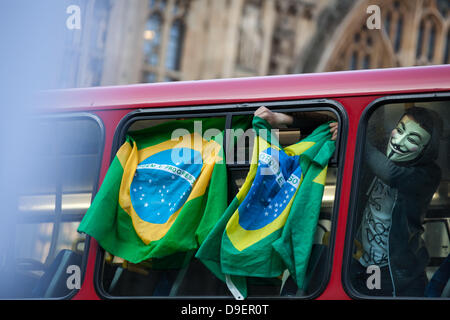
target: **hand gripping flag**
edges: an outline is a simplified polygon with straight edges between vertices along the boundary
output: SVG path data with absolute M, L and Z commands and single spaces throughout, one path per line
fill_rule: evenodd
M 330 140 L 331 136 L 328 124 L 321 125 L 309 136 L 298 143 L 283 149 L 274 135 L 270 135 L 271 127 L 266 121 L 254 116 L 253 127 L 256 133 L 251 165 L 243 186 L 198 251 L 196 255 L 214 274 L 227 283 L 229 289 L 238 300 L 247 296 L 246 277 L 261 277 L 268 278 L 279 277 L 287 268 L 300 289 L 304 284 L 306 270 L 310 255 L 322 199 L 328 162 L 335 149 L 335 142 Z
M 174 121 L 146 129 L 130 133 L 117 153 L 93 202 L 77 230 L 88 234 L 97 240 L 106 251 L 133 263 L 137 263 L 150 258 L 163 258 L 175 253 L 184 252 L 197 249 L 227 207 L 227 183 L 225 161 L 223 161 L 222 138 L 225 123 L 224 119 Z M 206 139 L 194 128 L 200 124 L 203 132 L 212 134 L 210 139 Z M 172 139 L 172 134 L 176 131 L 181 135 L 176 139 Z

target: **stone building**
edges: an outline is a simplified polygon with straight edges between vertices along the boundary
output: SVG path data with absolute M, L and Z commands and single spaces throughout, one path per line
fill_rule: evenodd
M 70 66 L 65 69 L 63 87 L 75 87 L 118 85 L 151 82 L 241 77 L 407 66 L 450 63 L 449 51 L 450 33 L 450 2 L 446 0 L 90 0 L 81 4 L 84 21 L 80 30 L 73 32 L 67 42 L 66 53 Z M 373 4 L 379 7 L 380 28 L 369 29 L 367 23 L 372 14 L 366 10 Z

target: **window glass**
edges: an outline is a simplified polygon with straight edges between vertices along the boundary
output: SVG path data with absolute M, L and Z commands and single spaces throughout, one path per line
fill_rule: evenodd
M 193 297 L 191 296 L 233 297 L 225 280 L 218 277 L 195 255 L 197 248 L 191 254 L 173 255 L 160 260 L 151 258 L 134 263 L 104 248 L 103 255 L 103 265 L 101 269 L 100 284 L 104 295 L 108 298 L 146 296 L 144 297 L 167 296 Z M 328 267 L 327 261 L 330 253 L 330 235 L 332 228 L 333 212 L 335 208 L 335 197 L 338 167 L 336 163 L 329 165 L 324 185 L 323 195 L 317 220 L 317 224 L 314 228 L 311 253 L 306 265 L 307 269 L 304 288 L 299 289 L 291 276 L 282 272 L 276 276 L 266 277 L 247 277 L 248 297 L 307 296 L 316 293 L 325 280 Z M 225 209 L 232 204 L 236 196 L 246 180 L 249 170 L 255 136 L 255 132 L 250 128 L 253 114 L 243 115 L 229 115 L 219 118 L 199 118 L 203 125 L 212 119 L 218 120 L 222 127 L 215 128 L 223 131 L 226 125 L 235 130 L 226 136 L 227 156 L 226 163 L 227 181 L 224 185 L 227 189 L 223 194 L 228 194 Z M 276 134 L 283 147 L 295 144 L 313 132 L 317 126 L 336 117 L 333 112 L 295 112 L 290 114 L 301 119 L 315 119 L 315 125 L 299 126 L 298 120 L 293 125 L 279 130 Z M 166 119 L 136 119 L 130 125 L 128 132 L 131 136 L 137 131 L 158 128 L 159 132 L 175 120 L 181 122 L 192 118 Z M 169 268 L 158 264 L 169 259 L 186 259 L 184 263 Z M 137 188 L 143 201 L 147 196 L 145 190 Z M 221 189 L 219 184 L 208 190 L 208 195 L 216 189 Z M 163 191 L 163 187 L 171 189 L 168 181 L 159 191 Z M 149 146 L 144 143 L 137 143 L 138 149 L 140 145 Z M 145 181 L 154 180 L 153 176 Z M 156 188 L 154 194 L 159 195 Z M 129 194 L 133 193 L 132 186 Z
M 292 277 L 267 279 L 263 281 L 257 278 L 248 280 L 249 296 L 271 297 L 276 296 L 307 296 L 317 292 L 324 280 L 327 269 L 327 258 L 330 252 L 329 240 L 331 232 L 337 177 L 337 163 L 330 163 L 327 170 L 320 210 L 307 270 L 304 288 L 298 288 Z M 319 125 L 331 120 L 336 120 L 336 116 L 332 112 L 322 111 L 309 112 L 305 111 L 286 112 L 294 118 L 294 122 L 290 125 L 277 128 L 276 135 L 282 147 L 287 147 L 296 143 L 310 135 Z M 252 155 L 255 134 L 254 130 L 249 130 L 237 139 L 233 153 L 235 162 L 230 164 L 229 176 L 230 202 L 243 185 L 247 176 Z
M 450 140 L 450 103 L 446 101 L 440 102 L 426 102 L 385 104 L 375 109 L 368 119 L 359 176 L 352 249 L 352 254 L 349 265 L 349 279 L 352 287 L 359 295 L 368 296 L 407 297 L 434 297 L 441 296 L 450 276 L 449 255 L 449 235 L 450 207 L 449 191 L 450 179 Z
M 190 253 L 184 257 L 184 252 L 172 254 L 160 260 L 156 259 L 145 259 L 138 263 L 133 263 L 128 260 L 112 254 L 105 249 L 101 279 L 101 286 L 105 294 L 109 296 L 124 296 L 128 297 L 139 296 L 171 296 L 228 295 L 226 285 L 220 280 L 206 267 Z M 127 134 L 137 140 L 138 148 L 153 136 L 155 127 L 157 133 L 161 133 L 168 139 L 157 141 L 162 143 L 170 141 L 173 136 L 183 136 L 187 133 L 199 133 L 204 139 L 208 139 L 207 132 L 211 133 L 214 137 L 225 129 L 225 117 L 210 117 L 212 118 L 144 119 L 137 119 L 130 124 Z M 152 195 L 162 195 L 158 209 L 163 210 L 166 204 L 172 206 L 173 202 L 171 196 L 179 193 L 180 188 L 172 189 L 171 179 L 177 183 L 177 178 L 169 175 L 167 180 L 159 180 L 159 184 L 154 193 L 146 191 L 146 186 L 131 188 L 130 197 L 135 189 L 140 192 L 139 197 L 131 200 L 136 208 L 139 201 L 147 201 L 157 206 L 152 199 Z M 176 260 L 180 257 L 187 260 L 188 264 L 181 264 L 175 263 L 175 268 L 170 265 L 171 258 Z M 156 180 L 158 174 L 166 174 L 160 170 L 158 173 L 145 180 L 149 186 Z M 185 123 L 192 121 L 192 126 L 171 126 L 174 122 Z M 189 140 L 189 146 L 194 147 L 199 140 Z M 145 211 L 146 205 L 141 209 L 136 209 L 139 215 Z M 153 264 L 157 260 L 162 263 L 163 267 Z M 137 132 L 148 132 L 149 129 L 152 133 L 140 135 Z M 176 133 L 176 129 L 189 130 Z M 192 168 L 183 167 L 188 173 Z M 150 147 L 154 142 L 148 142 Z M 170 267 L 165 267 L 167 262 Z M 176 165 L 177 161 L 171 164 Z
M 181 59 L 182 55 L 184 39 L 186 32 L 186 19 L 190 4 L 190 1 L 184 1 L 172 0 L 168 1 L 158 0 L 148 2 L 150 3 L 146 13 L 147 19 L 143 33 L 144 43 L 143 48 L 144 62 L 141 81 L 146 82 L 173 81 L 177 81 L 181 79 L 182 75 L 181 71 L 182 63 Z
M 161 40 L 160 38 L 161 34 L 161 30 L 162 20 L 159 14 L 153 14 L 148 20 L 146 25 L 146 29 L 144 33 L 144 37 L 145 41 L 144 44 L 145 62 L 150 65 L 154 66 L 158 65 L 159 61 L 159 48 Z
M 18 207 L 14 238 L 8 252 L 4 267 L 9 278 L 13 282 L 12 289 L 0 293 L 3 298 L 59 298 L 68 296 L 72 290 L 66 285 L 68 274 L 66 270 L 69 265 L 76 265 L 81 269 L 83 248 L 85 237 L 77 232 L 78 225 L 90 204 L 99 174 L 102 146 L 102 135 L 100 125 L 90 117 L 80 116 L 74 117 L 39 118 L 36 122 L 36 128 L 29 144 L 30 163 L 22 169 L 21 176 L 26 181 L 18 181 L 23 187 L 17 201 Z
M 441 38 L 443 43 L 445 38 L 445 34 L 443 28 L 443 26 L 438 17 L 433 14 L 426 13 L 422 16 L 420 22 L 417 38 L 416 49 L 416 57 L 417 63 L 424 63 L 426 64 L 438 62 L 436 58 L 440 56 L 436 51 L 436 48 L 446 46 L 442 43 L 439 47 L 437 41 Z
M 169 41 L 168 46 L 166 61 L 166 68 L 170 70 L 179 70 L 180 68 L 181 52 L 184 29 L 184 26 L 180 20 L 175 20 L 170 29 Z

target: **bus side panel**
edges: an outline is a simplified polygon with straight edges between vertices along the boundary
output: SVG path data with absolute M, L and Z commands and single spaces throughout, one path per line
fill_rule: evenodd
M 346 141 L 341 142 L 345 149 L 343 173 L 343 178 L 340 193 L 335 195 L 339 198 L 339 210 L 335 237 L 333 262 L 331 276 L 326 289 L 318 299 L 325 300 L 337 300 L 350 299 L 343 287 L 342 280 L 343 257 L 346 237 L 347 219 L 349 212 L 349 203 L 351 190 L 352 180 L 358 125 L 364 108 L 371 102 L 380 97 L 376 96 L 369 96 L 365 97 L 357 97 L 334 99 L 342 104 L 347 112 L 348 120 L 348 131 Z
M 104 125 L 105 133 L 105 142 L 102 159 L 98 189 L 100 187 L 110 165 L 113 140 L 116 128 L 122 118 L 134 109 L 125 109 L 123 110 L 99 111 L 95 112 L 95 114 L 100 117 Z M 83 283 L 79 291 L 73 299 L 76 300 L 98 300 L 99 297 L 95 289 L 94 280 L 95 265 L 97 256 L 98 244 L 92 237 L 90 241 L 88 257 Z
M 346 141 L 341 141 L 345 147 L 343 177 L 340 193 L 335 195 L 339 197 L 339 208 L 334 247 L 333 266 L 331 275 L 325 291 L 318 299 L 326 300 L 333 299 L 349 299 L 342 285 L 342 270 L 343 258 L 346 235 L 347 219 L 351 189 L 358 124 L 364 108 L 371 102 L 380 96 L 368 96 L 364 97 L 354 97 L 335 99 L 344 106 L 348 117 L 348 130 Z M 103 121 L 105 129 L 105 143 L 99 182 L 100 186 L 110 165 L 113 139 L 116 128 L 122 118 L 135 109 L 120 109 L 122 110 L 99 111 L 95 112 Z M 98 247 L 97 242 L 91 238 L 88 259 L 82 287 L 74 299 L 86 300 L 89 299 L 100 299 L 95 289 L 94 280 L 95 265 Z

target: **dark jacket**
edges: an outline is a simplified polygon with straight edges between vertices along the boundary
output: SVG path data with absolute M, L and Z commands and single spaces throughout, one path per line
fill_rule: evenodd
M 428 207 L 441 179 L 441 169 L 433 162 L 420 163 L 410 166 L 403 166 L 390 160 L 370 143 L 365 147 L 364 161 L 371 173 L 376 176 L 389 186 L 397 190 L 397 198 L 392 213 L 391 228 L 389 234 L 388 252 L 389 266 L 395 295 L 400 295 L 412 282 L 423 274 L 429 258 L 424 242 L 421 237 L 424 230 L 423 223 Z M 367 188 L 362 187 L 361 191 L 363 194 L 359 201 L 361 214 L 367 202 Z M 373 181 L 366 174 L 365 181 Z M 425 282 L 422 289 L 425 289 Z

